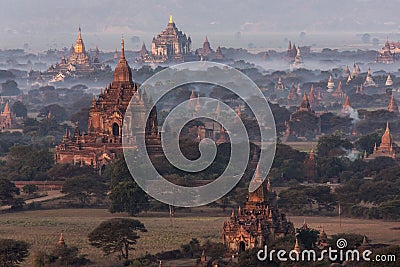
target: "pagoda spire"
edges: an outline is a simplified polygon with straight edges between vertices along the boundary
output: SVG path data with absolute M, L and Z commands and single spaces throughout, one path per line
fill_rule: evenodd
M 79 24 L 78 31 L 78 39 L 81 40 L 82 39 L 81 34 L 81 28 Z
M 60 236 L 58 243 L 59 246 L 66 246 L 66 244 L 63 237 L 63 233 L 61 231 Z
M 121 59 L 125 59 L 124 44 L 124 37 L 122 34 L 121 43 L 121 53 L 120 57 Z
M 382 136 L 381 140 L 380 149 L 384 151 L 390 151 L 390 147 L 391 147 L 393 142 L 389 127 L 389 125 L 388 120 L 386 124 L 386 129 L 383 135 Z
M 300 253 L 300 250 L 298 238 L 296 236 L 296 240 L 295 245 L 293 250 L 297 253 Z
M 304 91 L 304 92 L 301 104 L 300 105 L 299 111 L 306 111 L 310 112 L 311 110 L 310 104 L 308 99 L 306 91 Z
M 344 109 L 351 107 L 350 100 L 349 102 L 349 98 L 347 95 L 346 98 L 345 102 L 342 107 Z
M 173 18 L 172 14 L 170 14 L 169 19 L 169 24 L 175 23 L 173 22 Z
M 392 86 L 393 84 L 393 79 L 392 81 L 391 76 L 389 72 L 387 78 L 387 79 L 385 83 L 386 86 Z
M 388 106 L 388 111 L 391 112 L 399 113 L 398 105 L 397 104 L 395 100 L 394 95 L 392 95 Z

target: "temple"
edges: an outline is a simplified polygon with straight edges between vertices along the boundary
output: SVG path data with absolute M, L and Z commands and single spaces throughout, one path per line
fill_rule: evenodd
M 393 95 L 392 94 L 390 101 L 389 100 L 388 111 L 390 112 L 399 113 L 399 109 L 397 104 Z
M 9 106 L 9 102 L 7 101 L 5 105 L 3 110 L 0 115 L 0 131 L 13 128 L 17 125 L 16 116 L 11 110 Z
M 295 44 L 294 43 L 292 47 L 292 44 L 290 40 L 289 43 L 285 58 L 289 61 L 292 62 L 293 62 L 297 54 L 297 49 Z
M 340 80 L 337 88 L 332 94 L 333 97 L 338 98 L 345 98 L 346 96 L 346 95 L 342 88 L 342 83 Z
M 128 127 L 135 129 L 144 129 L 147 125 L 146 132 L 137 132 L 136 134 L 153 136 L 156 140 L 158 137 L 158 127 L 156 109 L 151 110 L 151 114 L 149 120 L 145 121 L 144 116 L 147 109 L 152 106 L 146 96 L 145 92 L 140 92 L 136 83 L 133 82 L 131 69 L 125 58 L 124 45 L 124 40 L 122 37 L 120 59 L 115 69 L 113 82 L 106 87 L 100 94 L 97 99 L 94 97 L 89 111 L 88 130 L 87 134 L 81 132 L 77 124 L 76 124 L 73 136 L 67 129 L 62 141 L 62 143 L 55 148 L 55 163 L 66 163 L 92 166 L 96 168 L 100 169 L 122 151 L 122 124 L 125 116 L 127 116 Z M 132 99 L 131 109 L 129 114 L 125 114 L 131 99 Z M 134 140 L 134 136 L 130 139 Z
M 76 78 L 83 77 L 93 72 L 98 69 L 103 68 L 110 68 L 99 63 L 99 51 L 97 47 L 96 48 L 94 57 L 93 62 L 90 58 L 89 54 L 86 50 L 84 42 L 82 36 L 81 29 L 79 26 L 77 39 L 74 46 L 72 44 L 70 51 L 68 60 L 63 53 L 61 58 L 61 62 L 56 63 L 55 65 L 51 65 L 47 71 L 43 75 L 51 82 L 58 82 L 63 81 L 68 76 Z
M 307 112 L 314 112 L 311 109 L 311 107 L 306 93 L 305 91 L 300 105 L 300 106 L 298 110 L 300 112 L 306 111 Z
M 184 62 L 187 56 L 192 55 L 191 50 L 191 38 L 177 28 L 172 16 L 170 15 L 169 21 L 165 30 L 164 30 L 155 37 L 153 37 L 151 49 L 151 55 L 147 53 L 147 56 L 139 56 L 137 59 L 138 62 L 161 63 L 169 61 L 178 62 Z
M 393 81 L 391 77 L 390 73 L 388 73 L 387 79 L 385 83 L 385 86 L 392 86 L 393 85 Z
M 350 101 L 348 96 L 346 96 L 346 99 L 343 105 L 342 106 L 342 112 L 344 113 L 348 113 L 352 107 L 351 106 Z
M 304 177 L 309 181 L 307 182 L 314 182 L 318 175 L 317 174 L 317 162 L 316 162 L 314 149 L 311 149 L 311 150 L 308 157 L 306 157 L 303 163 L 303 173 Z
M 364 84 L 365 87 L 372 87 L 376 86 L 376 85 L 372 77 L 371 73 L 371 69 L 369 67 L 367 74 Z
M 334 82 L 331 74 L 327 83 L 328 92 L 329 91 L 331 91 L 334 87 Z
M 275 90 L 285 90 L 286 88 L 286 87 L 283 82 L 281 77 L 279 77 L 278 80 L 277 84 L 275 86 Z
M 291 89 L 288 95 L 287 99 L 290 101 L 296 101 L 298 100 L 298 96 L 297 91 L 293 83 L 292 84 Z
M 319 105 L 319 101 L 318 97 L 315 96 L 315 93 L 314 86 L 312 83 L 310 90 L 308 97 L 308 98 L 310 105 L 310 106 L 314 107 Z M 318 91 L 320 97 L 320 90 L 319 92 Z
M 239 207 L 236 215 L 233 210 L 229 219 L 224 224 L 222 234 L 222 241 L 226 246 L 229 251 L 234 253 L 243 251 L 254 248 L 261 248 L 270 240 L 274 240 L 277 238 L 288 236 L 294 236 L 295 232 L 293 223 L 288 220 L 285 214 L 278 210 L 277 206 L 272 203 L 269 199 L 274 199 L 268 194 L 272 194 L 269 179 L 266 186 L 263 182 L 258 165 L 255 172 L 254 182 L 261 184 L 254 192 L 249 192 L 244 208 Z
M 388 38 L 387 37 L 385 44 L 385 45 L 378 53 L 378 57 L 377 55 L 376 62 L 379 63 L 390 64 L 394 63 L 395 60 L 394 53 L 392 53 Z
M 381 138 L 381 143 L 379 147 L 375 144 L 373 152 L 371 155 L 364 157 L 364 161 L 365 159 L 366 161 L 375 159 L 378 157 L 389 157 L 395 159 L 396 159 L 396 150 L 397 146 L 394 141 L 389 128 L 389 124 L 387 121 L 386 125 L 386 129 L 384 133 Z
M 285 141 L 295 140 L 299 139 L 307 139 L 312 138 L 321 133 L 321 120 L 319 116 L 311 109 L 311 106 L 306 92 L 304 91 L 303 97 L 299 107 L 297 111 L 290 115 L 290 120 L 285 122 L 285 128 L 286 126 L 284 137 Z
M 293 62 L 293 65 L 291 65 L 295 68 L 299 68 L 302 67 L 304 62 L 303 62 L 300 51 L 300 48 L 297 48 L 296 55 Z
M 200 50 L 200 54 L 202 57 L 206 57 L 206 58 L 210 55 L 214 53 L 214 51 L 212 49 L 208 40 L 208 37 L 206 36 L 204 41 L 203 46 Z

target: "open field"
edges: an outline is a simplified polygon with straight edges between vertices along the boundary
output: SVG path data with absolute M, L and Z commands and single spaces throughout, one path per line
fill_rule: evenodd
M 283 144 L 287 145 L 293 148 L 294 149 L 304 152 L 308 152 L 312 149 L 316 150 L 317 142 L 315 141 L 301 141 L 297 142 L 283 142 Z
M 58 210 L 41 210 L 4 214 L 0 214 L 0 237 L 27 241 L 32 244 L 31 254 L 24 266 L 31 266 L 32 254 L 37 250 L 51 251 L 57 243 L 60 232 L 63 232 L 67 245 L 79 247 L 81 254 L 87 254 L 90 259 L 96 261 L 96 266 L 108 266 L 115 261 L 115 256 L 103 257 L 101 251 L 90 246 L 87 239 L 87 234 L 101 222 L 114 217 L 128 217 L 124 214 L 111 214 L 107 210 L 97 209 L 62 209 Z M 217 242 L 221 240 L 221 231 L 223 223 L 231 212 L 227 211 L 226 216 L 207 216 L 206 207 L 203 212 L 193 209 L 192 213 L 176 212 L 172 227 L 167 213 L 151 213 L 137 218 L 145 224 L 149 233 L 142 233 L 133 256 L 139 256 L 147 251 L 153 253 L 180 248 L 181 244 L 189 242 L 191 238 L 197 238 L 201 241 L 208 239 Z M 342 219 L 342 225 L 340 229 L 338 218 L 324 217 L 290 217 L 296 227 L 300 227 L 305 219 L 310 227 L 318 229 L 324 228 L 328 235 L 339 232 L 347 232 L 365 234 L 375 243 L 383 243 L 400 244 L 400 230 L 391 229 L 399 226 L 399 222 L 387 222 L 374 220 Z

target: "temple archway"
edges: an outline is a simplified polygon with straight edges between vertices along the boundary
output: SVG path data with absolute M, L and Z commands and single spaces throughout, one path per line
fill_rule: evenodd
M 241 253 L 241 252 L 245 251 L 245 242 L 243 241 L 242 240 L 239 244 L 239 253 Z
M 115 122 L 112 126 L 112 134 L 115 136 L 119 136 L 119 125 L 116 123 Z

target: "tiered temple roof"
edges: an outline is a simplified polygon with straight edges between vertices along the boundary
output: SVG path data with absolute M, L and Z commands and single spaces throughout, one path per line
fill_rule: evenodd
M 163 62 L 168 60 L 179 61 L 184 61 L 184 56 L 191 53 L 191 38 L 177 28 L 171 14 L 170 18 L 168 23 L 166 29 L 156 36 L 158 37 L 153 37 L 152 44 L 152 54 L 154 62 Z
M 278 78 L 278 82 L 275 86 L 275 89 L 278 90 L 285 90 L 286 88 L 283 82 L 281 77 Z
M 230 252 L 241 252 L 253 248 L 261 248 L 266 244 L 268 240 L 273 240 L 277 238 L 291 235 L 292 237 L 295 233 L 293 223 L 286 219 L 285 214 L 278 210 L 277 206 L 269 202 L 268 197 L 272 192 L 269 180 L 266 186 L 262 182 L 262 176 L 258 165 L 257 165 L 254 178 L 254 182 L 261 184 L 254 192 L 249 192 L 248 198 L 243 209 L 239 206 L 237 214 L 233 211 L 229 219 L 224 223 L 222 235 L 222 240 Z
M 304 92 L 302 100 L 299 108 L 298 111 L 302 112 L 303 111 L 312 112 L 311 108 L 306 92 Z
M 381 143 L 379 147 L 375 144 L 373 153 L 364 159 L 365 160 L 370 160 L 374 159 L 378 157 L 392 157 L 390 158 L 396 159 L 396 149 L 397 147 L 390 132 L 389 125 L 388 121 L 386 124 L 386 129 L 381 139 Z
M 394 63 L 394 58 L 395 60 L 394 53 L 391 52 L 391 49 L 388 38 L 387 37 L 385 44 L 385 46 L 380 50 L 376 59 L 376 62 L 379 63 L 391 64 Z
M 63 138 L 62 143 L 55 148 L 55 163 L 68 163 L 92 166 L 96 168 L 100 168 L 114 158 L 116 154 L 122 151 L 122 125 L 125 116 L 128 129 L 138 130 L 146 128 L 146 132 L 135 132 L 132 134 L 141 135 L 153 135 L 157 136 L 158 132 L 157 114 L 155 108 L 151 112 L 150 119 L 146 122 L 143 117 L 147 109 L 152 106 L 149 100 L 144 92 L 138 92 L 137 84 L 133 82 L 131 70 L 125 57 L 124 48 L 124 40 L 122 37 L 121 46 L 121 53 L 119 61 L 115 69 L 113 82 L 101 91 L 97 99 L 94 97 L 89 111 L 88 132 L 87 134 L 81 132 L 77 124 L 76 124 L 73 136 L 67 131 Z M 126 114 L 127 108 L 132 99 L 130 112 Z M 129 140 L 134 138 L 127 136 Z

